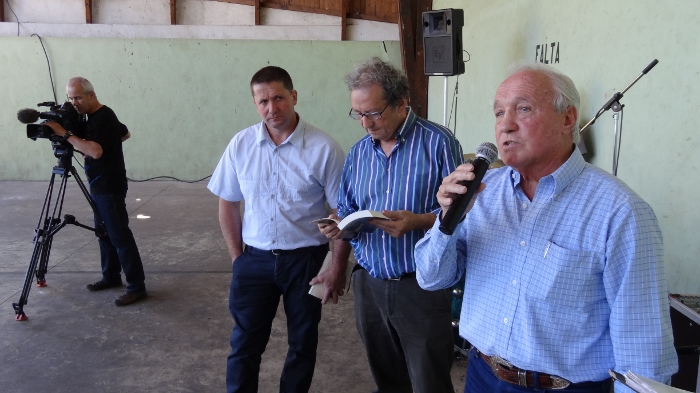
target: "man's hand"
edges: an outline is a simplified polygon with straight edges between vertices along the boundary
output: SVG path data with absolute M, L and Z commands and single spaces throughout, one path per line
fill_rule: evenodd
M 99 159 L 102 155 L 103 151 L 101 146 L 99 143 L 92 141 L 83 139 L 77 136 L 73 136 L 67 141 L 74 146 L 76 150 L 82 153 L 83 155 L 88 156 L 94 159 Z M 63 137 L 67 131 L 58 123 L 54 121 L 46 121 L 44 124 L 51 128 L 57 136 Z
M 326 304 L 330 299 L 334 305 L 338 303 L 338 297 L 344 295 L 345 290 L 344 286 L 346 279 L 345 268 L 347 265 L 344 267 L 334 261 L 331 267 L 327 270 L 312 279 L 309 284 L 314 285 L 318 283 L 324 284 L 325 290 L 321 303 Z
M 402 210 L 395 211 L 383 210 L 382 213 L 392 220 L 376 219 L 371 219 L 369 223 L 384 231 L 393 237 L 398 238 L 415 229 L 430 229 L 435 221 L 435 215 L 431 213 L 423 214 L 417 214 L 410 211 Z
M 352 236 L 352 234 L 346 231 L 342 231 L 338 228 L 338 224 L 335 222 L 328 224 L 319 223 L 317 225 L 321 233 L 325 235 L 329 239 L 337 240 L 341 240 Z M 339 220 L 339 218 L 334 212 L 327 217 L 335 220 Z
M 442 209 L 442 216 L 443 218 L 445 213 L 452 205 L 455 199 L 458 195 L 467 193 L 467 187 L 458 183 L 461 182 L 474 180 L 475 176 L 473 172 L 474 168 L 470 162 L 459 166 L 451 174 L 444 178 L 442 183 L 436 195 L 439 203 Z M 481 182 L 475 196 L 485 188 L 485 184 Z M 474 196 L 466 212 L 468 212 L 476 199 Z
M 47 121 L 43 123 L 43 124 L 51 128 L 55 134 L 61 137 L 63 137 L 67 131 L 58 123 L 54 121 Z

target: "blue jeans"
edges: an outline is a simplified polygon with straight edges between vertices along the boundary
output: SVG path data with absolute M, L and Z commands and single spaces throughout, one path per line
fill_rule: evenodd
M 103 280 L 112 283 L 121 282 L 121 271 L 123 270 L 128 284 L 127 292 L 136 292 L 145 290 L 145 276 L 142 261 L 133 234 L 128 225 L 129 220 L 125 204 L 125 194 L 91 194 L 91 197 L 104 221 L 108 237 L 98 237 L 100 249 Z M 95 229 L 99 228 L 99 222 L 95 215 Z
M 229 302 L 229 309 L 235 323 L 230 339 L 231 351 L 227 361 L 227 375 L 226 380 L 228 393 L 252 393 L 258 391 L 258 380 L 261 358 L 270 336 L 272 324 L 281 296 L 286 314 L 289 346 L 280 381 L 280 392 L 308 392 L 315 368 L 318 339 L 318 327 L 321 317 L 321 304 L 319 299 L 308 294 L 310 281 L 318 273 L 328 249 L 327 243 L 305 252 L 283 255 L 274 255 L 270 252 L 249 247 L 233 262 Z
M 383 280 L 372 277 L 364 268 L 353 272 L 353 290 L 355 294 L 355 311 L 357 328 L 365 347 L 370 369 L 377 387 L 375 393 L 454 393 L 450 372 L 454 356 L 454 343 L 451 323 L 450 296 L 448 290 L 428 291 L 420 288 L 414 274 L 397 281 Z
M 587 382 L 573 383 L 564 389 L 540 389 L 524 387 L 500 380 L 493 372 L 487 363 L 478 353 L 475 349 L 470 349 L 464 393 L 519 393 L 540 392 L 555 393 L 559 392 L 574 393 L 608 393 L 612 391 L 612 379 L 594 382 Z

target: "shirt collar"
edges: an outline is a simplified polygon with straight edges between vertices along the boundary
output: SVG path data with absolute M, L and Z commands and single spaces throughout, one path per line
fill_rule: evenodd
M 297 125 L 295 129 L 292 133 L 280 146 L 288 143 L 298 147 L 303 148 L 304 136 L 305 131 L 306 127 L 306 122 L 297 114 L 298 121 Z M 256 144 L 260 145 L 264 142 L 269 142 L 272 146 L 276 146 L 275 145 L 266 129 L 265 123 L 261 121 L 258 125 L 256 132 Z
M 415 122 L 417 117 L 410 107 L 406 107 L 407 109 L 407 116 L 401 127 L 400 126 L 396 134 L 396 139 L 400 142 L 405 140 L 409 133 L 415 130 L 413 126 Z
M 552 173 L 540 179 L 538 187 L 543 186 L 547 186 L 552 189 L 552 196 L 556 197 L 570 184 L 574 181 L 577 176 L 582 172 L 586 164 L 581 153 L 575 145 L 573 151 L 568 160 Z M 514 191 L 516 186 L 520 183 L 521 176 L 518 172 L 511 168 L 509 169 L 511 182 Z

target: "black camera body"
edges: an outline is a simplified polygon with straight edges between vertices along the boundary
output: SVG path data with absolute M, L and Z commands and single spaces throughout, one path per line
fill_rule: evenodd
M 77 130 L 80 116 L 76 110 L 70 102 L 66 101 L 60 106 L 53 102 L 47 102 L 39 103 L 38 106 L 46 106 L 50 109 L 45 112 L 39 112 L 34 110 L 26 109 L 19 112 L 17 117 L 22 117 L 19 121 L 32 123 L 40 118 L 42 119 L 55 121 L 61 125 L 64 129 L 73 131 Z M 62 138 L 54 134 L 53 130 L 42 122 L 39 124 L 27 124 L 27 137 L 33 140 L 40 138 L 44 138 L 49 139 L 53 142 L 57 142 Z

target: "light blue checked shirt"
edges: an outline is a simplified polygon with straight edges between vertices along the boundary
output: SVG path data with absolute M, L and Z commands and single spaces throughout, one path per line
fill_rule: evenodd
M 415 248 L 419 285 L 429 290 L 453 286 L 466 270 L 463 304 L 460 317 L 460 334 L 483 353 L 503 357 L 519 368 L 557 375 L 574 382 L 603 380 L 609 377 L 608 368 L 623 373 L 630 370 L 662 382 L 668 382 L 678 366 L 673 343 L 667 288 L 663 267 L 662 236 L 652 209 L 635 193 L 617 178 L 585 162 L 576 148 L 568 161 L 552 174 L 541 179 L 532 202 L 522 192 L 519 173 L 508 167 L 488 171 L 483 181 L 486 187 L 452 237 L 439 232 L 439 220 Z M 626 388 L 616 385 L 616 391 L 623 392 Z
M 344 217 L 358 210 L 407 210 L 419 214 L 427 213 L 440 208 L 435 195 L 443 179 L 464 161 L 461 146 L 448 129 L 416 116 L 410 109 L 405 121 L 396 133 L 397 143 L 388 157 L 369 135 L 360 140 L 350 150 L 344 166 L 338 199 L 338 217 Z M 370 233 L 361 232 L 350 241 L 354 249 L 356 259 L 373 277 L 382 279 L 399 277 L 403 274 L 415 271 L 413 251 L 417 241 L 423 237 L 426 231 L 421 229 L 414 230 L 399 238 L 393 237 L 378 229 Z

